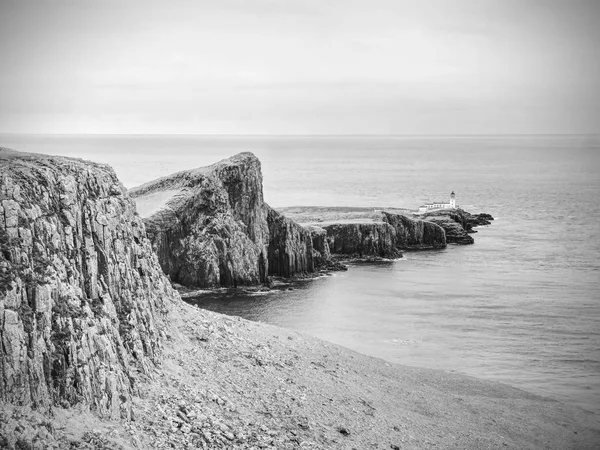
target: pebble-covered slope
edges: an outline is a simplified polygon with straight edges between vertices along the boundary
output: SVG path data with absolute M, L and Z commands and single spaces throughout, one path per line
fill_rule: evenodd
M 167 304 L 178 297 L 162 273 L 134 204 L 110 167 L 80 160 L 23 153 L 0 149 L 0 400 L 37 406 L 82 404 L 103 415 L 129 416 L 131 394 L 137 390 L 137 378 L 153 366 L 160 352 L 160 331 Z
M 200 310 L 183 303 L 177 303 L 168 316 L 170 325 L 163 353 L 163 364 L 150 372 L 132 408 L 133 421 L 119 422 L 97 419 L 76 410 L 55 409 L 53 417 L 41 417 L 30 411 L 0 404 L 0 435 L 7 435 L 8 449 L 18 440 L 47 448 L 138 449 L 198 448 L 203 449 L 402 449 L 413 450 L 430 449 L 493 450 L 497 449 L 596 450 L 600 441 L 600 426 L 595 415 L 502 384 L 439 371 L 401 366 L 363 355 L 292 331 Z

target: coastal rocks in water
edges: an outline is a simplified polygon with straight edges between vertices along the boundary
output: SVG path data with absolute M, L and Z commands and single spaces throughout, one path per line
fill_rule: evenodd
M 394 228 L 395 232 L 396 245 L 398 248 L 410 250 L 415 249 L 434 249 L 446 247 L 447 238 L 443 228 L 431 222 L 411 219 L 403 215 L 389 213 L 384 211 L 382 214 L 383 221 L 389 224 Z
M 398 258 L 402 256 L 396 244 L 396 233 L 393 227 L 389 223 L 375 222 L 367 222 L 363 223 L 344 223 L 327 225 L 323 227 L 327 233 L 327 241 L 331 254 L 345 255 L 351 257 L 366 258 L 374 257 L 379 258 Z
M 137 387 L 136 380 L 153 366 L 160 354 L 162 318 L 170 303 L 178 297 L 163 274 L 146 236 L 143 222 L 135 213 L 135 206 L 110 167 L 81 160 L 23 153 L 0 149 L 0 337 L 0 400 L 34 406 L 68 405 L 80 404 L 105 416 L 128 417 L 131 406 L 130 397 Z
M 490 214 L 486 213 L 473 214 L 463 211 L 467 215 L 467 219 L 471 227 L 492 225 L 491 223 L 494 219 Z
M 428 217 L 427 220 L 430 223 L 436 224 L 444 229 L 446 237 L 446 241 L 453 244 L 468 245 L 473 244 L 474 240 L 462 226 L 460 223 L 456 222 L 448 216 L 441 215 L 434 217 Z
M 396 208 L 385 209 L 379 208 L 321 207 L 289 207 L 279 210 L 283 213 L 302 224 L 330 228 L 328 240 L 335 238 L 335 233 L 331 236 L 333 223 L 341 225 L 364 223 L 387 223 L 393 226 L 396 233 L 396 246 L 401 250 L 426 249 L 433 249 L 444 248 L 447 243 L 470 244 L 474 241 L 469 234 L 477 232 L 472 228 L 483 225 L 489 225 L 493 217 L 487 213 L 471 214 L 459 208 L 455 209 L 443 209 L 432 211 L 422 215 L 416 214 L 411 210 Z M 313 241 L 313 246 L 317 248 L 318 235 Z M 345 227 L 339 227 L 340 231 Z
M 180 172 L 145 184 L 131 190 L 130 194 L 136 199 L 139 214 L 144 218 L 148 234 L 164 271 L 172 281 L 193 288 L 231 287 L 268 283 L 268 275 L 279 275 L 287 277 L 314 270 L 312 244 L 309 233 L 300 226 L 271 209 L 263 200 L 261 164 L 252 153 L 245 152 L 207 167 Z
M 313 257 L 313 246 L 311 234 L 308 230 L 274 210 L 267 205 L 265 205 L 267 212 L 267 219 L 269 234 L 268 261 L 268 274 L 290 278 L 293 274 L 314 272 L 315 269 Z
M 471 214 L 459 208 L 453 209 L 432 211 L 420 216 L 424 220 L 435 223 L 445 229 L 447 242 L 457 244 L 466 245 L 474 243 L 474 239 L 468 234 L 477 232 L 472 228 L 483 225 L 489 225 L 493 217 L 487 213 Z

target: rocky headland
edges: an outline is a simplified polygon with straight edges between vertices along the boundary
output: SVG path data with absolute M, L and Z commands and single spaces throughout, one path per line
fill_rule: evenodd
M 461 209 L 439 210 L 420 215 L 408 210 L 389 208 L 318 207 L 286 207 L 278 210 L 283 214 L 311 230 L 314 236 L 324 236 L 332 256 L 337 259 L 346 260 L 354 258 L 394 258 L 401 257 L 403 251 L 441 249 L 450 244 L 473 244 L 475 240 L 469 235 L 475 232 L 474 227 L 490 224 L 493 219 L 489 214 L 471 214 Z
M 286 449 L 351 449 L 494 448 L 595 449 L 600 441 L 600 427 L 596 415 L 504 385 L 460 375 L 387 363 L 295 332 L 203 311 L 183 302 L 162 271 L 183 269 L 172 255 L 168 266 L 152 249 L 160 247 L 157 236 L 181 250 L 173 239 L 195 223 L 172 208 L 180 227 L 167 236 L 165 223 L 158 221 L 149 239 L 145 230 L 153 224 L 137 215 L 135 203 L 108 166 L 73 159 L 21 153 L 0 149 L 0 449 L 157 449 L 161 448 Z M 237 170 L 224 163 L 215 172 L 225 172 L 228 182 L 192 173 L 184 184 L 164 180 L 176 194 L 163 203 L 199 205 L 201 213 L 185 212 L 195 220 L 216 221 L 209 231 L 219 238 L 209 242 L 195 229 L 197 241 L 211 247 L 207 254 L 215 268 L 204 271 L 211 284 L 246 282 L 230 259 L 242 251 L 249 280 L 259 281 L 270 269 L 271 259 L 298 252 L 303 238 L 314 256 L 326 240 L 320 230 L 307 230 L 302 239 L 294 225 L 272 213 L 273 228 L 269 229 L 268 210 L 252 211 L 236 204 L 237 196 L 252 204 L 252 191 L 239 184 Z M 237 248 L 234 235 L 253 245 L 254 253 Z M 270 257 L 269 236 L 278 235 L 277 256 Z M 204 203 L 193 193 L 206 188 L 214 194 Z M 289 260 L 289 268 L 301 269 L 309 262 Z M 216 219 L 207 213 L 213 207 Z
M 252 153 L 242 153 L 207 167 L 192 169 L 161 178 L 130 190 L 130 195 L 134 198 L 161 266 L 172 282 L 188 290 L 222 287 L 269 286 L 272 281 L 270 277 L 300 277 L 331 270 L 342 270 L 346 267 L 340 262 L 355 259 L 394 259 L 402 256 L 402 251 L 445 248 L 448 243 L 469 244 L 474 242 L 469 235 L 475 226 L 489 224 L 490 216 L 475 216 L 459 209 L 434 212 L 419 217 L 407 210 L 360 208 L 339 208 L 297 207 L 275 210 L 263 201 L 261 162 Z
M 147 231 L 162 268 L 172 281 L 190 288 L 232 287 L 267 284 L 269 275 L 288 277 L 315 272 L 312 239 L 308 231 L 271 208 L 263 201 L 261 163 L 252 153 L 242 153 L 211 166 L 181 172 L 153 181 L 132 189 L 129 194 L 136 200 L 138 212 L 145 222 Z

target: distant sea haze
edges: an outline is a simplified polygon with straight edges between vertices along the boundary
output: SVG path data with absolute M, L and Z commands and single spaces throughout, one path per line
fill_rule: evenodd
M 478 229 L 473 246 L 451 246 L 444 250 L 407 253 L 401 261 L 353 265 L 348 272 L 297 284 L 296 289 L 255 296 L 217 293 L 200 298 L 199 305 L 213 310 L 293 328 L 396 363 L 436 368 L 500 381 L 600 413 L 600 201 L 600 136 L 399 137 L 338 137 L 160 136 L 10 135 L 0 135 L 0 146 L 26 151 L 73 156 L 111 164 L 127 188 L 181 170 L 209 164 L 242 151 L 252 151 L 262 160 L 265 200 L 275 207 L 302 205 L 392 207 L 417 208 L 422 203 L 449 199 L 450 191 L 455 191 L 457 205 L 471 212 L 488 212 L 496 218 L 492 226 Z

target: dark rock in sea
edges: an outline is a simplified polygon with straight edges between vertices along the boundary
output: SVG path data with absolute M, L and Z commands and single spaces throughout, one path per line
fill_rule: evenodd
M 436 249 L 446 247 L 447 238 L 443 228 L 431 222 L 420 220 L 415 220 L 403 215 L 389 213 L 384 211 L 382 214 L 383 221 L 389 224 L 394 228 L 396 237 L 395 238 L 396 246 L 401 249 L 413 250 L 416 249 Z
M 468 220 L 472 227 L 481 226 L 491 225 L 491 221 L 495 220 L 494 219 L 490 214 L 486 213 L 472 214 L 464 212 L 469 215 Z
M 230 287 L 268 283 L 268 275 L 291 276 L 314 271 L 312 243 L 309 231 L 271 209 L 263 200 L 261 162 L 251 153 L 245 152 L 207 167 L 183 171 L 145 184 L 131 190 L 130 194 L 136 199 L 138 210 L 144 221 L 163 270 L 176 283 L 195 288 Z
M 0 400 L 37 407 L 80 404 L 105 416 L 129 417 L 131 405 L 130 397 L 137 389 L 136 380 L 153 366 L 160 353 L 164 314 L 170 302 L 179 298 L 161 270 L 134 204 L 110 167 L 76 159 L 29 154 L 0 149 Z
M 466 245 L 473 244 L 474 240 L 462 226 L 460 223 L 456 222 L 448 216 L 441 215 L 434 217 L 428 217 L 427 220 L 431 223 L 435 224 L 443 228 L 445 232 L 447 243 Z
M 464 245 L 473 244 L 475 240 L 467 233 L 475 233 L 474 227 L 485 225 L 489 225 L 493 217 L 488 214 L 484 213 L 473 215 L 459 208 L 455 209 L 440 210 L 429 212 L 418 217 L 424 220 L 435 223 L 445 229 L 447 242 L 451 243 Z

